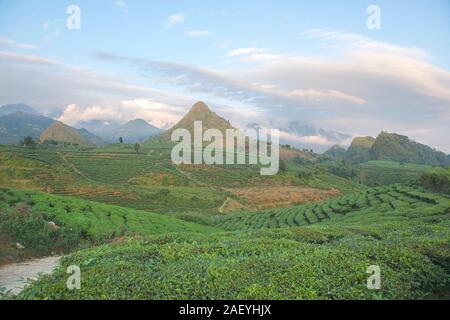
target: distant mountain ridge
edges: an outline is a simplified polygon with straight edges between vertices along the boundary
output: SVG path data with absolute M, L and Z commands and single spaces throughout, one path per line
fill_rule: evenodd
M 35 139 L 38 139 L 43 131 L 54 123 L 56 120 L 43 116 L 29 113 L 15 112 L 6 115 L 0 116 L 0 144 L 18 144 L 24 137 L 29 136 Z
M 158 128 L 141 119 L 135 119 L 123 124 L 113 121 L 94 120 L 85 122 L 80 122 L 75 126 L 80 129 L 85 129 L 97 136 L 107 143 L 116 143 L 121 136 L 125 143 L 130 143 L 143 142 L 151 137 L 162 133 L 164 130 Z
M 0 116 L 2 116 L 18 112 L 27 113 L 31 114 L 40 115 L 39 114 L 36 110 L 29 106 L 21 103 L 17 103 L 19 104 L 14 104 L 4 105 L 0 107 Z
M 325 152 L 330 145 L 343 145 L 348 144 L 348 142 L 351 138 L 351 136 L 347 134 L 335 131 L 318 128 L 312 124 L 304 121 L 298 121 L 298 120 L 286 122 L 272 120 L 269 122 L 268 127 L 280 130 L 280 143 L 287 144 L 300 148 L 312 149 L 317 152 Z M 256 129 L 264 126 L 255 122 L 247 123 L 247 128 Z
M 434 149 L 428 146 L 411 140 L 406 136 L 393 133 L 381 132 L 376 138 L 370 137 L 357 137 L 353 139 L 352 143 L 343 156 L 343 158 L 353 162 L 360 163 L 372 160 L 383 160 L 410 163 L 442 166 L 446 166 L 450 165 L 450 156 L 440 151 Z M 333 153 L 333 147 L 324 154 L 338 158 Z

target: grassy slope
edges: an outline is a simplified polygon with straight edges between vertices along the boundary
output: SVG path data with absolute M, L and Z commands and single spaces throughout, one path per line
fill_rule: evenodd
M 253 230 L 190 236 L 180 235 L 167 235 L 139 238 L 131 238 L 126 241 L 77 252 L 64 259 L 63 266 L 52 275 L 44 277 L 23 293 L 19 298 L 54 299 L 228 299 L 404 299 L 414 299 L 430 297 L 448 297 L 450 266 L 450 207 L 448 198 L 424 192 L 418 192 L 402 186 L 396 186 L 383 189 L 379 188 L 376 193 L 365 192 L 368 196 L 363 202 L 360 194 L 343 197 L 340 214 L 316 224 L 290 228 Z M 81 291 L 70 291 L 65 288 L 66 275 L 65 268 L 72 263 L 81 266 L 83 281 Z M 371 265 L 377 265 L 381 267 L 382 291 L 366 289 L 367 269 Z M 361 203 L 361 208 L 353 209 L 355 203 Z M 367 199 L 371 202 L 368 207 L 363 205 Z M 345 206 L 350 210 L 343 215 Z M 409 201 L 407 206 L 401 201 Z
M 20 260 L 24 255 L 21 251 L 12 250 L 11 243 L 20 242 L 26 249 L 28 255 L 45 255 L 55 251 L 68 252 L 80 247 L 101 243 L 128 234 L 150 235 L 181 232 L 192 233 L 208 233 L 218 231 L 215 228 L 188 222 L 164 215 L 143 211 L 115 206 L 69 197 L 59 196 L 42 193 L 7 190 L 0 189 L 0 231 L 8 237 L 2 239 L 2 250 L 0 250 L 0 259 L 5 259 L 8 255 Z M 54 230 L 49 226 L 49 222 L 54 222 L 60 229 Z
M 170 161 L 170 144 L 161 144 L 144 145 L 140 154 L 136 154 L 130 145 L 112 145 L 85 152 L 64 150 L 32 149 L 0 146 L 0 187 L 18 189 L 44 191 L 57 194 L 74 196 L 101 202 L 144 210 L 176 215 L 191 213 L 207 215 L 216 214 L 229 195 L 225 188 L 240 188 L 248 186 L 275 186 L 279 185 L 308 186 L 321 189 L 336 188 L 345 193 L 359 188 L 357 184 L 351 183 L 347 180 L 324 174 L 318 174 L 308 180 L 298 179 L 296 171 L 290 169 L 287 173 L 271 177 L 261 177 L 258 167 L 238 165 L 232 166 L 174 166 Z
M 433 167 L 428 165 L 412 164 L 389 161 L 375 160 L 377 161 L 370 161 L 359 165 L 359 174 L 358 179 L 364 183 L 373 186 L 397 183 L 411 184 L 412 183 L 418 183 L 423 173 L 430 171 Z

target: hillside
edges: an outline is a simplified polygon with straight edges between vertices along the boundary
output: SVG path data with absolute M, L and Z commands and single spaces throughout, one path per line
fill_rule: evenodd
M 56 121 L 53 119 L 39 115 L 29 113 L 15 112 L 0 117 L 0 144 L 18 144 L 24 137 L 29 136 L 33 138 L 38 139 L 44 130 L 50 126 Z
M 239 231 L 208 234 L 188 235 L 180 234 L 133 238 L 77 252 L 67 257 L 53 275 L 41 278 L 18 297 L 23 299 L 230 299 L 422 299 L 445 293 L 449 286 L 448 222 L 448 199 L 398 186 L 393 186 L 351 195 L 315 206 L 290 212 L 283 210 L 238 216 L 242 219 L 224 218 L 220 226 Z M 66 267 L 72 264 L 83 265 L 83 286 L 81 290 L 59 290 L 67 281 Z M 375 264 L 382 269 L 382 290 L 368 290 L 367 285 L 367 267 Z M 415 210 L 406 209 L 414 204 Z
M 71 197 L 53 195 L 42 193 L 0 189 L 0 236 L 0 261 L 19 260 L 26 255 L 47 255 L 54 251 L 63 252 L 71 252 L 80 247 L 107 242 L 127 234 L 152 235 L 168 232 L 195 233 L 207 233 L 217 230 L 212 227 L 199 225 L 164 215 L 94 202 Z M 27 249 L 23 252 L 15 250 L 8 244 L 18 242 Z
M 210 110 L 208 106 L 203 102 L 196 102 L 190 110 L 178 123 L 163 134 L 162 137 L 166 139 L 170 139 L 172 133 L 177 129 L 187 129 L 193 137 L 194 125 L 194 121 L 202 121 L 203 131 L 205 131 L 208 129 L 217 129 L 224 133 L 226 129 L 234 129 L 230 122 L 219 116 L 217 114 Z
M 83 128 L 84 129 L 77 129 L 78 133 L 85 138 L 88 142 L 89 143 L 97 146 L 101 146 L 107 144 L 103 139 L 94 134 Z
M 375 142 L 375 138 L 368 136 L 366 137 L 358 137 L 354 138 L 351 144 L 346 153 L 346 158 L 349 160 L 356 162 L 365 162 L 370 160 L 370 158 L 369 151 Z
M 430 147 L 411 140 L 407 137 L 393 133 L 381 132 L 378 136 L 369 152 L 371 160 L 382 160 L 412 163 L 434 165 L 449 165 L 450 161 L 445 153 L 435 150 Z
M 334 145 L 323 154 L 333 158 L 340 159 L 344 158 L 346 155 L 346 149 L 338 145 Z
M 0 116 L 2 116 L 13 113 L 19 112 L 33 114 L 38 115 L 38 112 L 31 107 L 27 105 L 23 104 L 10 104 L 8 105 L 4 105 L 0 107 Z
M 48 141 L 55 141 L 59 143 L 62 143 L 74 145 L 88 145 L 90 144 L 87 139 L 82 136 L 77 130 L 64 124 L 60 122 L 56 122 L 41 133 L 40 138 L 41 143 Z

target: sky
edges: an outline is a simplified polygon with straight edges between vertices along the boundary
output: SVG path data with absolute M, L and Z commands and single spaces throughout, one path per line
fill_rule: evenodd
M 94 119 L 124 121 L 140 118 L 165 129 L 177 122 L 196 101 L 203 100 L 215 111 L 240 128 L 255 122 L 268 127 L 285 129 L 293 121 L 354 136 L 376 135 L 381 131 L 395 132 L 450 153 L 450 0 L 344 1 L 159 1 L 125 0 L 67 1 L 41 0 L 0 0 L 0 104 L 21 102 L 70 125 Z M 319 133 L 308 136 L 289 136 L 292 141 L 312 143 L 326 147 L 336 143 Z M 73 4 L 80 9 L 80 29 L 68 29 L 67 21 L 74 17 L 67 10 Z M 367 23 L 374 11 L 367 12 L 368 6 L 379 7 L 379 28 L 369 28 Z

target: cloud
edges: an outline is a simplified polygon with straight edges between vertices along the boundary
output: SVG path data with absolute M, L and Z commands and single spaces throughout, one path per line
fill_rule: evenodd
M 186 16 L 186 14 L 184 13 L 178 13 L 169 16 L 166 21 L 166 23 L 169 27 L 184 23 Z
M 207 36 L 211 34 L 211 31 L 207 30 L 190 30 L 186 32 L 186 35 L 190 37 L 202 37 Z
M 233 50 L 227 53 L 227 57 L 240 59 L 240 61 L 249 62 L 272 61 L 286 58 L 281 54 L 274 53 L 269 50 L 265 48 L 255 48 L 251 47 L 249 48 L 241 48 Z
M 175 92 L 169 92 L 143 85 L 136 85 L 119 76 L 112 74 L 99 74 L 91 69 L 83 67 L 66 65 L 55 60 L 39 56 L 27 55 L 0 51 L 0 88 L 0 103 L 7 103 L 23 102 L 31 105 L 42 113 L 52 117 L 59 117 L 66 106 L 77 105 L 76 109 L 69 109 L 64 118 L 71 122 L 79 112 L 81 118 L 99 114 L 105 107 L 103 116 L 107 118 L 126 118 L 134 113 L 123 107 L 122 102 L 142 99 L 156 103 L 160 103 L 170 107 L 165 109 L 178 108 L 180 114 L 187 111 L 192 104 L 196 102 L 194 98 Z M 161 124 L 165 121 L 155 119 L 156 123 Z M 87 107 L 91 108 L 84 112 L 79 111 Z M 168 111 L 168 119 L 172 119 Z M 134 115 L 138 115 L 137 111 Z
M 315 145 L 328 146 L 334 143 L 332 142 L 334 141 L 328 141 L 326 137 L 318 135 L 308 136 L 300 136 L 289 133 L 284 131 L 280 131 L 280 139 L 282 139 L 293 142 L 298 142 L 296 143 L 311 145 L 311 144 Z
M 61 33 L 65 28 L 65 23 L 66 23 L 65 19 L 55 19 L 53 20 L 48 20 L 43 23 L 42 27 L 45 31 L 46 33 L 43 39 L 47 42 L 51 42 L 57 39 L 61 34 Z
M 379 52 L 397 54 L 419 58 L 423 58 L 430 55 L 423 49 L 412 47 L 407 48 L 381 42 L 353 33 L 344 32 L 340 30 L 314 29 L 309 29 L 302 32 L 301 35 L 314 39 L 319 40 L 322 45 L 326 47 L 348 47 Z
M 137 75 L 140 86 L 114 74 L 99 74 L 89 69 L 64 65 L 56 60 L 44 57 L 0 51 L 0 100 L 6 102 L 22 101 L 53 112 L 74 104 L 78 109 L 63 111 L 66 119 L 88 118 L 98 114 L 103 107 L 106 116 L 124 119 L 130 116 L 143 118 L 158 126 L 174 123 L 199 98 L 213 103 L 214 109 L 240 127 L 251 121 L 262 122 L 275 119 L 286 122 L 296 120 L 308 121 L 318 128 L 347 133 L 351 135 L 376 135 L 382 130 L 406 134 L 419 141 L 449 152 L 450 120 L 450 72 L 428 62 L 429 53 L 419 48 L 405 48 L 373 40 L 357 35 L 316 30 L 301 34 L 311 41 L 317 41 L 326 48 L 332 46 L 339 49 L 330 56 L 303 56 L 296 53 L 277 52 L 267 48 L 246 47 L 228 51 L 224 70 L 180 63 L 148 60 L 103 53 L 95 56 L 105 62 L 126 64 Z M 320 137 L 331 140 L 321 134 L 311 134 L 309 138 L 303 138 L 302 143 L 325 143 Z M 170 93 L 160 88 L 172 88 Z M 150 83 L 153 87 L 141 83 Z
M 336 90 L 291 90 L 281 89 L 273 85 L 260 85 L 254 82 L 238 80 L 235 78 L 241 78 L 222 72 L 206 68 L 177 63 L 159 62 L 131 58 L 105 54 L 101 54 L 97 56 L 104 60 L 127 63 L 139 69 L 141 73 L 151 78 L 157 77 L 159 81 L 163 81 L 172 85 L 178 85 L 189 89 L 191 93 L 202 92 L 207 92 L 221 98 L 231 99 L 237 101 L 253 103 L 262 107 L 271 108 L 275 108 L 279 111 L 286 107 L 297 107 L 303 104 L 313 104 L 319 102 L 341 102 L 356 104 L 365 104 L 364 99 Z
M 230 47 L 232 45 L 233 41 L 231 40 L 222 40 L 224 41 L 219 41 L 215 42 L 215 46 L 221 49 L 226 49 Z
M 263 48 L 238 48 L 240 49 L 236 49 L 229 52 L 227 54 L 228 57 L 236 57 L 247 56 L 252 54 L 267 53 L 268 51 L 267 49 Z
M 38 56 L 34 55 L 22 54 L 12 52 L 0 51 L 0 58 L 4 60 L 4 61 L 8 61 L 17 63 L 33 65 L 42 66 L 52 66 L 59 65 L 58 61 L 53 59 L 45 58 Z
M 0 47 L 7 47 L 17 49 L 36 49 L 37 47 L 33 45 L 24 43 L 21 43 L 5 37 L 1 37 L 0 35 Z
M 142 99 L 125 100 L 115 105 L 94 105 L 86 107 L 82 107 L 75 104 L 71 104 L 66 107 L 63 112 L 58 118 L 58 120 L 67 124 L 75 126 L 81 122 L 94 120 L 113 121 L 124 122 L 136 119 L 143 119 L 155 126 L 161 128 L 166 128 L 174 124 L 180 120 L 185 111 L 183 108 L 175 107 L 164 103 L 142 98 Z
M 225 57 L 231 60 L 226 69 L 221 70 L 177 63 L 152 61 L 122 57 L 110 57 L 106 60 L 128 64 L 150 79 L 173 86 L 177 86 L 190 95 L 202 94 L 219 101 L 227 101 L 228 106 L 235 104 L 252 108 L 257 111 L 260 119 L 290 119 L 310 121 L 319 128 L 347 132 L 351 135 L 376 135 L 382 130 L 401 133 L 412 132 L 411 137 L 450 152 L 450 144 L 442 142 L 442 136 L 450 136 L 450 72 L 426 61 L 432 55 L 418 47 L 406 48 L 339 31 L 309 30 L 302 35 L 327 47 L 334 45 L 333 56 L 304 56 L 293 53 L 288 54 L 275 52 L 267 48 L 247 47 L 229 51 Z M 432 133 L 425 139 L 419 130 L 431 127 L 445 127 L 441 131 Z
M 128 13 L 128 4 L 123 0 L 117 0 L 116 2 L 115 0 L 115 5 L 121 8 L 122 8 L 125 13 Z

